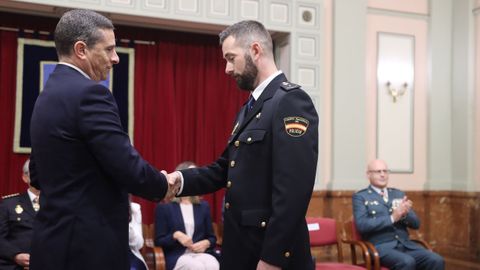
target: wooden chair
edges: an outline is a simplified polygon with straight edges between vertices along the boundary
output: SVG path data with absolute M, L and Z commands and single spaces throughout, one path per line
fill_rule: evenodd
M 349 243 L 352 241 L 358 241 L 363 242 L 364 245 L 367 246 L 370 251 L 370 256 L 372 260 L 372 264 L 373 268 L 369 268 L 367 269 L 380 270 L 389 270 L 389 268 L 380 265 L 380 257 L 374 245 L 370 242 L 366 241 L 362 239 L 360 233 L 357 231 L 355 223 L 353 219 L 351 219 L 345 223 L 344 227 L 346 232 L 347 238 L 342 240 L 345 243 Z M 427 249 L 432 250 L 431 246 L 425 241 L 420 239 L 415 238 L 410 240 L 418 243 Z M 351 245 L 350 247 L 352 255 L 352 262 L 356 264 L 356 257 L 352 254 L 356 254 L 355 246 Z
M 142 225 L 144 240 L 144 245 L 141 250 L 142 255 L 146 262 L 149 269 L 160 270 L 166 270 L 165 261 L 165 256 L 162 248 L 154 245 L 154 224 L 144 224 Z
M 311 248 L 330 246 L 336 246 L 338 259 L 338 262 L 316 262 L 316 269 L 328 270 L 329 269 L 371 269 L 369 264 L 371 260 L 367 247 L 361 241 L 350 241 L 349 244 L 356 245 L 363 250 L 364 259 L 368 266 L 364 267 L 352 264 L 343 263 L 343 253 L 340 241 L 338 235 L 337 222 L 333 219 L 329 218 L 311 217 L 306 218 L 309 229 L 310 242 Z

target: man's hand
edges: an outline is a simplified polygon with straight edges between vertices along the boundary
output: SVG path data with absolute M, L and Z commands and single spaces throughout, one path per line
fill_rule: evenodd
M 405 195 L 398 207 L 393 210 L 392 215 L 394 222 L 396 222 L 406 216 L 411 209 L 413 205 L 413 202 L 406 197 Z
M 262 260 L 260 260 L 257 265 L 257 266 L 256 270 L 281 270 L 281 268 L 267 263 Z
M 193 246 L 193 242 L 192 240 L 189 236 L 184 233 L 180 231 L 176 231 L 173 235 L 173 238 L 176 240 L 185 247 L 187 248 L 191 248 L 192 244 Z
M 209 241 L 205 239 L 197 242 L 192 245 L 190 249 L 195 253 L 202 253 L 206 251 L 210 246 L 210 241 Z
M 165 196 L 165 200 L 170 200 L 175 197 L 175 196 L 179 191 L 181 184 L 181 177 L 179 173 L 175 172 L 169 174 L 168 175 L 166 171 L 162 170 L 161 172 L 164 174 L 167 180 L 168 184 L 168 190 Z
M 14 259 L 15 263 L 23 267 L 25 268 L 23 269 L 28 269 L 29 266 L 30 254 L 26 253 L 20 253 L 16 255 L 15 255 Z

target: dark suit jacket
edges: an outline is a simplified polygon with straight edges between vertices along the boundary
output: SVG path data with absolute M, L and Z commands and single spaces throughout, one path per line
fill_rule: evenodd
M 384 201 L 382 196 L 375 191 L 370 185 L 369 187 L 355 193 L 352 198 L 353 206 L 353 211 L 356 227 L 363 239 L 367 240 L 373 243 L 380 255 L 385 254 L 389 250 L 395 248 L 399 242 L 411 249 L 416 249 L 421 248 L 419 245 L 409 240 L 409 236 L 407 228 L 418 229 L 420 226 L 420 221 L 414 211 L 410 210 L 406 217 L 397 222 L 392 224 L 390 216 L 392 212 L 392 201 L 395 199 L 403 199 L 405 193 L 397 189 L 392 188 L 388 188 L 388 202 Z
M 185 180 L 182 195 L 188 195 L 213 192 L 226 186 L 221 269 L 239 269 L 243 270 L 254 269 L 260 259 L 286 269 L 313 269 L 308 233 L 305 217 L 311 196 L 315 179 L 318 149 L 318 117 L 310 97 L 297 85 L 288 83 L 284 75 L 280 74 L 270 82 L 247 115 L 244 115 L 245 105 L 239 113 L 226 148 L 220 158 L 209 166 L 182 171 Z
M 186 248 L 173 238 L 173 233 L 179 231 L 186 233 L 184 222 L 179 204 L 174 202 L 175 203 L 161 204 L 157 205 L 155 216 L 155 245 L 163 248 L 165 254 L 166 266 L 167 270 L 173 269 L 179 257 L 184 254 Z M 192 240 L 194 243 L 206 239 L 210 241 L 210 248 L 205 252 L 212 253 L 216 243 L 216 238 L 213 231 L 211 218 L 210 217 L 210 209 L 207 202 L 202 201 L 200 204 L 193 204 L 194 221 L 195 225 Z
M 128 227 L 129 211 L 128 192 L 153 200 L 161 200 L 167 191 L 167 184 L 164 176 L 144 160 L 132 146 L 128 136 L 122 128 L 116 103 L 110 91 L 103 86 L 87 78 L 69 66 L 59 64 L 49 78 L 43 90 L 36 101 L 31 120 L 31 132 L 32 152 L 30 165 L 32 184 L 41 190 L 40 202 L 42 206 L 36 217 L 31 256 L 31 270 L 68 269 L 128 269 Z
M 33 221 L 36 213 L 33 208 L 28 193 L 26 192 L 18 195 L 6 198 L 0 202 L 0 269 L 4 270 L 23 269 L 13 261 L 16 254 L 23 253 L 30 253 L 30 249 L 33 230 Z

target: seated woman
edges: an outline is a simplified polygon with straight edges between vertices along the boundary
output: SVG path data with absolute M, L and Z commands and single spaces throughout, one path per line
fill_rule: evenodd
M 129 234 L 129 242 L 130 250 L 129 254 L 130 264 L 130 270 L 147 270 L 148 268 L 139 250 L 143 247 L 144 242 L 142 230 L 142 218 L 140 205 L 134 202 L 130 202 L 130 211 Z
M 211 255 L 216 242 L 216 238 L 213 230 L 208 203 L 200 200 L 198 196 L 176 198 L 172 203 L 163 204 L 159 204 L 156 209 L 155 224 L 155 245 L 162 247 L 165 254 L 166 266 L 166 270 L 185 270 L 189 269 L 196 270 L 200 269 L 211 270 L 215 270 L 219 269 L 219 264 L 215 257 Z M 195 164 L 191 162 L 185 162 L 177 166 L 177 170 L 188 168 L 195 167 Z

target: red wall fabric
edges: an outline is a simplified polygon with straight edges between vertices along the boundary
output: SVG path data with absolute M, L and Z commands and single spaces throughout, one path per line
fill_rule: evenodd
M 211 162 L 221 154 L 226 144 L 236 112 L 245 101 L 248 93 L 238 90 L 233 79 L 224 74 L 225 65 L 218 42 L 214 37 L 194 34 L 190 40 L 188 33 L 175 33 L 173 38 L 169 35 L 158 38 L 156 45 L 135 45 L 134 104 L 134 145 L 146 160 L 159 169 L 171 171 L 182 161 L 191 160 L 202 166 Z M 0 30 L 0 196 L 16 192 L 23 192 L 27 187 L 21 180 L 21 169 L 28 155 L 13 153 L 13 142 L 15 103 L 17 33 Z M 213 221 L 221 220 L 221 204 L 223 196 L 223 189 L 213 194 L 203 196 L 211 205 Z M 139 198 L 133 198 L 142 205 L 143 223 L 153 223 L 155 204 Z

